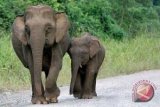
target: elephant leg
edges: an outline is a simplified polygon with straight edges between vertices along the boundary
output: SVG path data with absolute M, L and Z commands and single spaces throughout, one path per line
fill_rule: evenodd
M 31 100 L 33 104 L 47 104 L 48 103 L 45 98 L 44 95 L 44 88 L 42 82 L 41 80 L 41 84 L 42 96 L 37 96 L 35 93 L 35 87 L 34 82 L 35 84 L 34 80 L 34 76 L 32 71 L 30 71 L 31 76 L 32 90 L 32 100 Z
M 52 103 L 57 103 L 58 101 L 57 97 L 60 95 L 60 91 L 58 87 L 57 86 L 56 82 L 59 74 L 59 72 L 62 66 L 62 59 L 63 55 L 61 54 L 62 52 L 58 49 L 56 48 L 58 47 L 54 47 L 54 49 L 52 49 L 52 53 L 51 64 L 48 76 L 46 80 L 45 89 L 45 94 L 46 100 Z
M 45 94 L 46 100 L 52 103 L 57 103 L 58 102 L 57 97 L 59 96 L 60 92 L 59 88 L 58 88 L 56 83 L 60 68 L 59 70 L 56 66 L 59 66 L 57 65 L 53 66 L 51 66 L 48 76 L 46 80 L 45 89 Z
M 47 104 L 47 102 L 44 97 L 44 89 L 42 84 L 42 80 L 41 83 L 42 96 L 37 96 L 35 92 L 36 92 L 35 87 L 35 83 L 34 79 L 35 75 L 34 77 L 33 63 L 33 60 L 31 52 L 27 52 L 28 56 L 28 63 L 30 71 L 31 78 L 32 90 L 32 100 L 31 100 L 33 104 Z
M 78 71 L 77 77 L 75 83 L 73 91 L 73 94 L 76 99 L 76 97 L 80 98 L 81 92 L 81 78 L 80 71 Z
M 92 92 L 92 88 L 94 77 L 94 73 L 92 72 L 87 72 L 85 80 L 82 94 L 81 98 L 84 99 L 91 99 L 93 96 Z
M 94 80 L 92 86 L 92 92 L 93 96 L 97 96 L 96 89 L 96 83 L 97 73 L 95 73 L 94 78 Z
M 89 99 L 93 98 L 92 90 L 94 90 L 92 88 L 93 86 L 95 74 L 95 62 L 94 61 L 90 61 L 88 64 L 88 65 L 85 72 L 85 76 L 83 90 L 81 97 L 83 99 Z

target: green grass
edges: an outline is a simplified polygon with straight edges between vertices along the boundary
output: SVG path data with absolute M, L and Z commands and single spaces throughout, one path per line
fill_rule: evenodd
M 160 38 L 156 38 L 148 37 L 142 35 L 142 36 L 134 38 L 135 39 L 120 41 L 122 42 L 118 42 L 114 40 L 109 40 L 103 41 L 103 45 L 106 46 L 106 55 L 105 60 L 101 68 L 101 72 L 99 76 L 101 78 L 103 78 L 107 76 L 113 76 L 118 75 L 129 74 L 140 71 L 144 70 L 155 69 L 159 69 L 160 67 Z
M 105 47 L 106 51 L 106 56 L 102 66 L 99 73 L 99 78 L 104 78 L 106 77 L 120 75 L 129 74 L 140 71 L 144 70 L 153 69 L 159 69 L 160 67 L 160 38 L 153 37 L 149 37 L 145 35 L 140 35 L 142 36 L 137 36 L 136 38 L 128 40 L 118 41 L 112 39 L 102 40 L 101 41 Z M 4 90 L 9 89 L 17 90 L 18 89 L 27 89 L 31 87 L 30 84 L 30 77 L 29 73 L 27 69 L 25 69 L 16 56 L 14 51 L 13 51 L 11 43 L 10 38 L 8 34 L 2 33 L 0 35 L 0 89 Z M 58 85 L 60 86 L 64 85 L 69 84 L 71 75 L 70 72 L 70 59 L 68 55 L 66 54 L 63 61 L 63 66 L 58 79 Z
M 1 38 L 0 39 L 0 89 L 16 89 L 14 88 L 18 89 L 22 88 L 20 87 L 27 88 L 30 86 L 29 81 L 30 81 L 29 78 L 29 72 L 26 71 L 28 70 L 24 68 L 21 63 L 18 59 L 13 50 L 10 39 L 8 35 L 9 34 L 3 34 Z

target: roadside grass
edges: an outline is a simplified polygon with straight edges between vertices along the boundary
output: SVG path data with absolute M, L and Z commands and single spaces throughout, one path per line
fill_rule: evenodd
M 12 90 L 17 89 L 24 88 L 24 89 L 29 87 L 30 86 L 29 81 L 30 81 L 29 78 L 29 72 L 26 71 L 28 70 L 24 68 L 20 62 L 15 54 L 15 52 L 13 50 L 10 38 L 8 35 L 9 34 L 3 34 L 1 38 L 0 39 L 0 89 L 4 90 L 9 89 L 14 89 Z
M 129 74 L 137 72 L 144 70 L 155 69 L 159 69 L 160 67 L 160 38 L 156 37 L 148 37 L 144 35 L 140 35 L 142 36 L 138 36 L 135 38 L 130 40 L 126 40 L 120 41 L 118 42 L 112 39 L 107 39 L 109 40 L 102 41 L 106 49 L 106 56 L 99 75 L 100 78 L 104 78 L 108 76 L 113 76 L 120 75 Z
M 160 67 L 160 38 L 145 36 L 148 34 L 144 34 L 129 40 L 128 39 L 120 41 L 115 41 L 117 40 L 111 39 L 101 40 L 106 50 L 106 56 L 103 63 L 99 73 L 98 78 L 105 78 L 111 76 L 130 74 L 136 72 L 138 72 L 144 70 L 155 69 L 159 69 Z M 0 35 L 0 90 L 16 90 L 27 89 L 31 88 L 30 81 L 30 75 L 27 69 L 26 70 L 18 59 L 12 47 L 10 38 L 7 33 L 3 33 L 1 34 Z M 58 78 L 58 85 L 61 86 L 69 84 L 71 78 L 70 59 L 68 55 L 66 54 L 63 59 L 63 66 Z M 44 74 L 43 77 L 44 79 Z

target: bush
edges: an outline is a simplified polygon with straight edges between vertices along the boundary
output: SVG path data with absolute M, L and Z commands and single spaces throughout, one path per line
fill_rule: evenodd
M 18 2 L 17 4 L 18 1 L 12 0 L 14 1 L 8 0 L 10 1 L 5 1 L 5 2 L 2 0 L 0 0 L 0 17 L 1 15 L 0 20 L 0 27 L 4 29 L 8 29 L 7 30 L 10 28 L 13 21 L 16 15 L 20 13 L 21 11 L 22 13 L 22 9 L 19 8 L 23 7 L 23 5 L 22 3 L 20 7 Z
M 112 9 L 111 5 L 108 1 L 104 0 L 98 1 L 100 0 L 95 0 L 90 3 L 89 1 L 85 1 L 81 0 L 81 2 L 69 2 L 66 6 L 66 10 L 72 22 L 71 35 L 76 36 L 74 35 L 79 35 L 79 33 L 88 31 L 92 33 L 94 35 L 100 35 L 101 37 L 103 36 L 99 34 L 105 34 L 103 38 L 109 37 L 116 38 L 114 39 L 118 38 L 119 39 L 124 37 L 125 33 L 123 30 L 116 22 L 110 14 Z M 70 8 L 71 7 L 73 8 Z
M 105 39 L 106 38 L 122 39 L 124 37 L 133 37 L 133 35 L 135 35 L 140 32 L 155 32 L 159 30 L 160 26 L 159 18 L 160 12 L 159 14 L 160 6 L 158 0 L 104 0 L 91 0 L 93 1 L 87 0 L 40 0 L 27 0 L 29 1 L 20 0 L 4 1 L 0 0 L 1 4 L 0 5 L 0 29 L 4 29 L 9 30 L 13 21 L 18 14 L 23 14 L 25 8 L 31 5 L 44 4 L 49 5 L 57 11 L 63 11 L 67 13 L 71 21 L 71 25 L 70 34 L 71 36 L 75 36 L 80 35 L 81 32 L 85 32 L 87 31 L 92 33 L 93 34 Z
M 60 4 L 56 2 L 58 1 L 56 0 L 46 0 L 45 2 L 42 0 L 31 0 L 27 1 L 21 0 L 8 0 L 4 2 L 3 0 L 0 0 L 0 17 L 1 15 L 0 20 L 0 28 L 3 29 L 10 30 L 12 24 L 16 16 L 24 13 L 24 11 L 27 7 L 31 5 L 44 4 L 50 5 L 52 7 L 56 10 L 60 10 L 62 8 Z

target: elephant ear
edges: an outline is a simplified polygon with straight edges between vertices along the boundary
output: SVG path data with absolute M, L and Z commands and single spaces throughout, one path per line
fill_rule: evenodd
M 15 20 L 14 21 L 14 22 L 12 26 L 12 30 L 13 36 L 14 36 L 19 39 L 22 43 L 22 44 L 27 45 L 27 40 L 25 34 L 25 30 L 24 17 L 22 16 L 17 16 Z
M 94 57 L 96 55 L 100 48 L 100 44 L 98 40 L 99 39 L 93 38 L 91 38 L 91 40 L 89 44 L 90 45 L 89 48 L 89 52 L 90 58 Z
M 61 12 L 62 13 L 56 13 L 56 36 L 55 40 L 56 38 L 56 43 L 57 43 L 62 40 L 62 38 L 66 35 L 69 28 L 69 22 L 67 17 L 65 13 Z

